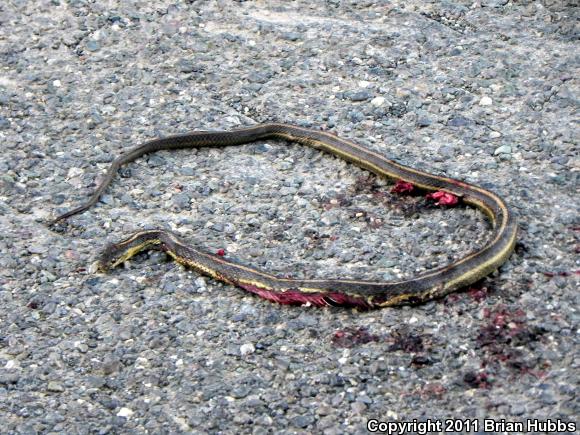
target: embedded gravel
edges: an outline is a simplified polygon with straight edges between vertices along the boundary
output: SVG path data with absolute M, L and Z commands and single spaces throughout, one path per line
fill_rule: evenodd
M 365 433 L 368 419 L 395 422 L 449 418 L 574 421 L 578 415 L 578 233 L 578 118 L 577 7 L 567 1 L 271 1 L 95 2 L 87 0 L 14 1 L 0 3 L 0 422 L 3 433 L 154 433 Z M 237 147 L 159 152 L 125 166 L 98 205 L 51 231 L 45 221 L 85 201 L 118 153 L 151 138 L 199 129 L 227 129 L 270 121 L 284 122 L 332 131 L 408 165 L 482 185 L 506 198 L 522 226 L 516 251 L 500 271 L 465 291 L 423 305 L 365 312 L 336 308 L 291 307 L 274 304 L 176 265 L 159 252 L 146 253 L 106 275 L 91 273 L 90 265 L 103 246 L 138 228 L 171 228 L 198 246 L 283 276 L 397 279 L 448 263 L 485 244 L 490 232 L 485 217 L 473 208 L 437 208 L 423 198 L 392 195 L 391 183 L 332 156 L 284 141 L 265 141 Z

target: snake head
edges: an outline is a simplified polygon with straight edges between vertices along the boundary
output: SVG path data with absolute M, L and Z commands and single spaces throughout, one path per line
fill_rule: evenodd
M 129 259 L 133 254 L 126 246 L 115 244 L 111 244 L 107 246 L 97 258 L 95 262 L 95 269 L 99 272 L 106 273 L 110 270 Z
M 159 237 L 159 231 L 153 230 L 139 231 L 134 233 L 126 239 L 119 242 L 108 245 L 98 257 L 95 263 L 95 270 L 105 273 L 128 260 L 141 251 L 152 248 L 162 243 Z

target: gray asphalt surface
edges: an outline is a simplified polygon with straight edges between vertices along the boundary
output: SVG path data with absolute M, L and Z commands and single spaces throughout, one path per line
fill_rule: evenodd
M 575 423 L 578 415 L 578 204 L 578 9 L 572 1 L 490 1 L 208 1 L 156 2 L 6 1 L 0 7 L 0 432 L 17 434 L 210 433 L 367 433 L 367 422 L 453 421 L 460 432 L 482 430 L 483 419 Z M 90 265 L 103 246 L 138 228 L 170 228 L 197 245 L 283 276 L 396 279 L 449 263 L 484 244 L 490 232 L 483 214 L 468 208 L 443 209 L 430 206 L 422 198 L 391 195 L 390 184 L 328 154 L 275 140 L 232 148 L 156 153 L 124 167 L 99 204 L 54 232 L 44 222 L 87 198 L 115 155 L 149 138 L 201 129 L 227 129 L 269 121 L 286 122 L 334 132 L 410 166 L 483 185 L 506 198 L 522 226 L 516 251 L 500 271 L 465 291 L 419 306 L 364 312 L 341 308 L 288 307 L 274 304 L 180 267 L 158 252 L 144 254 L 106 275 L 90 273 Z M 462 419 L 479 419 L 480 427 L 462 426 Z

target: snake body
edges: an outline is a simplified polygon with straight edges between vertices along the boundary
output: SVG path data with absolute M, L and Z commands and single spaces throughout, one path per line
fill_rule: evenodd
M 517 222 L 504 201 L 497 195 L 483 188 L 450 178 L 435 175 L 405 166 L 390 160 L 375 152 L 330 133 L 284 124 L 263 124 L 247 128 L 215 132 L 201 131 L 151 140 L 140 145 L 121 155 L 113 161 L 103 180 L 86 203 L 59 216 L 51 224 L 83 212 L 95 204 L 112 181 L 120 167 L 146 154 L 161 150 L 238 145 L 265 139 L 280 139 L 296 142 L 333 154 L 380 176 L 403 181 L 427 192 L 445 192 L 461 198 L 462 202 L 480 209 L 492 221 L 493 233 L 489 242 L 480 249 L 446 266 L 423 273 L 412 278 L 395 281 L 373 281 L 342 279 L 300 279 L 282 278 L 228 259 L 192 248 L 174 233 L 163 230 L 151 230 L 137 231 L 121 241 L 107 247 L 97 261 L 98 269 L 105 271 L 118 265 L 145 249 L 160 248 L 178 262 L 216 279 L 242 288 L 265 298 L 279 303 L 348 306 L 374 308 L 427 301 L 442 296 L 473 283 L 494 271 L 507 260 L 516 245 Z

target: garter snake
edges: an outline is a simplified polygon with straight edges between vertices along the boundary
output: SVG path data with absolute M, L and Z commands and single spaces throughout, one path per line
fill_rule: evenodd
M 95 204 L 112 181 L 120 167 L 146 154 L 160 150 L 237 145 L 267 139 L 280 139 L 296 142 L 333 154 L 380 176 L 403 181 L 425 191 L 448 193 L 460 198 L 463 203 L 480 209 L 491 221 L 493 232 L 489 242 L 480 249 L 444 267 L 428 271 L 409 279 L 380 282 L 345 279 L 300 279 L 282 278 L 188 246 L 178 235 L 164 230 L 151 230 L 137 231 L 118 243 L 108 246 L 97 261 L 98 269 L 105 271 L 122 263 L 140 251 L 150 248 L 161 249 L 178 262 L 216 279 L 242 288 L 272 301 L 289 304 L 309 303 L 317 305 L 355 306 L 373 308 L 421 302 L 445 295 L 473 283 L 494 271 L 508 259 L 515 245 L 517 230 L 516 220 L 503 200 L 495 194 L 483 188 L 450 178 L 439 176 L 404 166 L 388 159 L 377 153 L 330 133 L 284 124 L 263 124 L 229 131 L 197 131 L 148 141 L 117 157 L 110 166 L 103 180 L 87 202 L 57 217 L 51 224 L 87 210 Z

